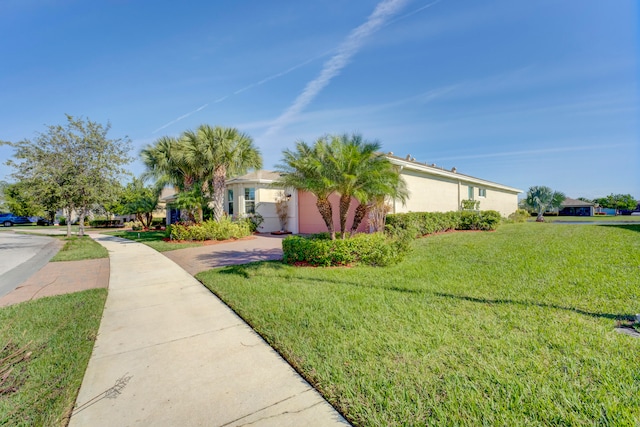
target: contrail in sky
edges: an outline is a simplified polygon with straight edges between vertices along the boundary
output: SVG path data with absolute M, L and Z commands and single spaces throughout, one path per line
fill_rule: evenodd
M 463 156 L 445 157 L 439 159 L 440 161 L 449 160 L 462 160 L 475 159 L 490 158 L 514 156 L 541 154 L 585 151 L 606 149 L 631 147 L 633 144 L 625 143 L 618 143 L 616 144 L 581 146 L 577 146 L 557 147 L 529 150 L 500 152 L 483 154 L 467 155 Z
M 329 81 L 333 77 L 344 67 L 350 58 L 361 47 L 365 37 L 381 28 L 389 25 L 418 13 L 442 1 L 437 0 L 414 10 L 391 21 L 385 19 L 397 12 L 409 0 L 386 0 L 379 4 L 366 23 L 362 25 L 352 32 L 342 45 L 338 47 L 337 52 L 325 65 L 323 72 L 314 82 L 310 82 L 305 90 L 295 101 L 299 102 L 304 93 L 311 90 L 311 84 L 323 77 L 328 80 L 321 86 L 316 83 L 317 91 L 308 100 L 305 104 L 300 106 L 297 112 L 301 111 Z M 284 71 L 275 74 L 237 90 L 231 94 L 219 98 L 179 117 L 167 123 L 152 132 L 156 133 L 202 110 L 210 105 L 221 102 L 232 96 L 236 95 L 290 73 L 337 50 L 332 49 L 291 67 Z M 281 123 L 278 128 L 287 123 L 283 121 L 286 116 L 290 120 L 296 113 L 291 111 L 296 104 L 295 103 L 281 116 L 276 120 L 276 124 Z M 333 75 L 329 74 L 329 65 L 338 66 L 341 58 L 343 61 L 342 65 L 334 71 Z M 277 131 L 274 126 L 267 133 Z
M 307 84 L 305 88 L 288 109 L 274 121 L 264 136 L 272 134 L 292 121 L 320 92 L 323 88 L 327 86 L 334 77 L 338 75 L 347 64 L 353 55 L 357 53 L 363 45 L 367 37 L 371 35 L 386 23 L 389 18 L 402 8 L 408 0 L 383 0 L 376 7 L 365 23 L 353 30 L 338 48 L 337 53 L 326 62 L 318 77 Z

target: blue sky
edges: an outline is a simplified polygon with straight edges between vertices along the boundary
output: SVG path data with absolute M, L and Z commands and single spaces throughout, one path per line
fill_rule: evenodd
M 282 150 L 301 140 L 310 142 L 327 133 L 356 132 L 400 156 L 410 154 L 418 160 L 525 190 L 534 185 L 547 185 L 572 197 L 594 197 L 627 192 L 640 199 L 639 98 L 639 12 L 636 0 L 541 0 L 533 1 L 489 0 L 481 2 L 466 0 L 329 0 L 304 2 L 284 0 L 191 1 L 67 0 L 3 0 L 0 4 L 0 140 L 15 141 L 33 137 L 47 125 L 65 123 L 65 113 L 112 125 L 110 137 L 130 136 L 134 155 L 163 135 L 176 136 L 203 123 L 235 127 L 251 136 L 263 154 L 265 169 L 279 162 Z M 2 163 L 12 155 L 12 148 L 0 145 Z M 0 179 L 10 180 L 10 169 L 1 165 Z M 129 166 L 136 175 L 144 170 L 138 160 Z

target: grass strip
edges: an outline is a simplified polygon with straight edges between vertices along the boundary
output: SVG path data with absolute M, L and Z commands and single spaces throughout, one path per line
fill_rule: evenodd
M 59 296 L 44 298 L 7 307 L 0 309 L 0 372 L 5 372 L 0 377 L 0 425 L 23 426 L 45 425 L 50 426 L 63 426 L 67 425 L 96 337 L 107 293 L 106 289 L 96 289 Z
M 117 231 L 105 232 L 101 234 L 111 235 L 131 240 L 142 243 L 160 252 L 182 249 L 186 248 L 202 246 L 203 242 L 168 242 L 163 240 L 166 236 L 164 231 L 154 231 Z
M 96 242 L 91 238 L 87 236 L 79 237 L 73 236 L 69 238 L 64 237 L 65 244 L 61 250 L 50 260 L 53 261 L 74 261 L 92 259 L 108 258 L 108 251 L 103 246 Z
M 632 318 L 640 309 L 640 225 L 567 225 L 527 223 L 504 225 L 495 232 L 449 233 L 416 240 L 413 253 L 403 262 L 393 267 L 298 268 L 274 261 L 212 270 L 197 275 L 200 280 L 240 314 L 339 410 L 357 426 L 400 425 L 584 426 L 601 425 L 640 425 L 640 340 L 614 331 L 617 320 Z

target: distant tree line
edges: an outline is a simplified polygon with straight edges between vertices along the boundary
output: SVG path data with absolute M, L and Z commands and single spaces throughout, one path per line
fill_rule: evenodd
M 578 199 L 591 203 L 593 203 L 602 208 L 614 209 L 619 210 L 635 210 L 639 203 L 637 199 L 630 194 L 613 194 L 613 193 L 605 197 L 603 197 L 592 199 L 588 199 L 582 197 Z

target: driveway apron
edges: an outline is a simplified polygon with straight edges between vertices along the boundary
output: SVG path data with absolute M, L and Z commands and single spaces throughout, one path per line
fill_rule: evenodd
M 110 258 L 109 292 L 97 338 L 69 426 L 230 426 L 253 425 L 259 426 L 348 425 L 344 419 L 258 335 L 230 309 L 188 273 L 172 261 L 145 245 L 111 236 L 95 235 L 95 239 L 109 250 Z

